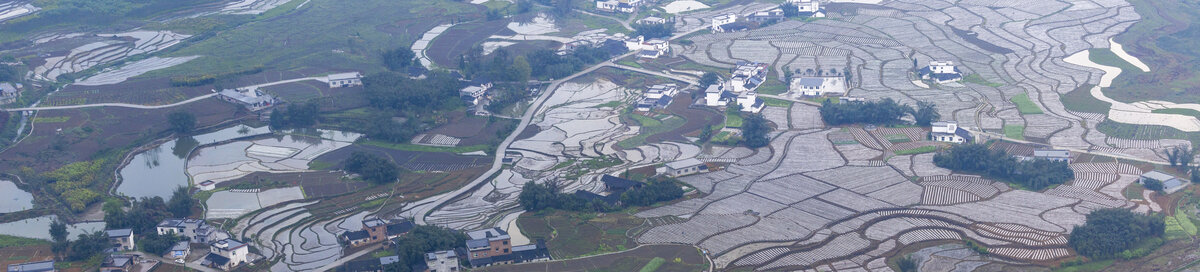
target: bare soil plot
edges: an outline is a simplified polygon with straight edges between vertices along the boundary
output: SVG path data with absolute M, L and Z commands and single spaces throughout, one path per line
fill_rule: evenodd
M 706 266 L 707 261 L 694 247 L 681 245 L 646 245 L 635 249 L 619 253 L 575 259 L 571 260 L 496 266 L 488 267 L 476 270 L 485 272 L 528 271 L 637 271 L 655 258 L 662 258 L 666 260 L 656 271 L 672 272 L 681 271 L 702 271 Z M 675 262 L 676 258 L 680 262 Z
M 488 144 L 494 141 L 498 138 L 507 137 L 507 135 L 496 135 L 499 130 L 515 125 L 518 121 L 516 120 L 501 118 L 493 118 L 473 116 L 469 116 L 461 111 L 456 111 L 448 114 L 447 118 L 451 120 L 445 125 L 428 131 L 427 134 L 440 134 L 453 137 L 460 139 L 459 146 L 470 146 L 475 145 Z
M 206 99 L 174 108 L 152 110 L 112 107 L 91 108 L 75 110 L 51 111 L 40 111 L 37 116 L 43 120 L 64 120 L 60 122 L 35 122 L 32 134 L 17 145 L 0 154 L 0 169 L 17 169 L 22 166 L 32 167 L 36 171 L 49 171 L 71 162 L 85 160 L 102 150 L 110 148 L 124 148 L 137 141 L 162 137 L 169 126 L 166 119 L 167 114 L 174 111 L 183 111 L 192 113 L 197 119 L 197 127 L 205 127 L 247 115 L 234 105 L 215 99 Z M 60 143 L 61 149 L 53 148 Z M 59 129 L 65 132 L 60 135 Z
M 324 154 L 315 160 L 335 165 L 335 168 L 340 168 L 340 164 L 354 152 L 366 152 L 378 154 L 388 158 L 395 162 L 403 168 L 413 171 L 454 171 L 487 166 L 493 162 L 493 156 L 467 156 L 449 153 L 433 152 L 408 151 L 356 144 Z
M 684 125 L 676 129 L 647 137 L 647 142 L 660 142 L 665 141 L 686 142 L 688 141 L 682 136 L 698 134 L 705 126 L 713 126 L 716 130 L 723 120 L 722 115 L 706 108 L 693 108 L 689 107 L 694 101 L 689 94 L 678 94 L 667 108 L 667 111 L 683 118 L 688 121 Z
M 46 106 L 58 106 L 103 103 L 124 103 L 144 105 L 163 105 L 178 102 L 210 93 L 212 86 L 184 87 L 177 87 L 171 86 L 169 78 L 160 77 L 129 80 L 114 84 L 90 86 L 80 85 L 69 85 L 47 97 L 41 105 Z
M 457 67 L 459 56 L 465 55 L 472 47 L 493 35 L 509 35 L 516 34 L 507 28 L 507 20 L 501 20 L 497 21 L 480 21 L 461 24 L 453 26 L 434 39 L 427 50 L 427 54 L 433 62 L 445 67 Z
M 293 186 L 301 186 L 306 196 L 310 198 L 322 198 L 355 192 L 370 186 L 367 182 L 359 180 L 352 180 L 340 179 L 347 174 L 339 171 L 316 171 L 318 172 L 295 173 L 274 173 L 258 172 L 227 182 L 221 183 L 221 187 L 242 188 L 263 188 Z

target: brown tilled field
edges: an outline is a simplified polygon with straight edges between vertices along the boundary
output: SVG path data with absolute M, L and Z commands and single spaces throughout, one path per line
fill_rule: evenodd
M 126 148 L 139 139 L 149 139 L 164 136 L 169 126 L 166 119 L 167 114 L 174 111 L 184 111 L 192 113 L 196 118 L 198 128 L 208 126 L 247 115 L 245 111 L 231 104 L 214 99 L 207 99 L 177 107 L 153 110 L 113 107 L 40 111 L 34 120 L 33 133 L 15 146 L 0 154 L 0 169 L 16 169 L 22 166 L 28 166 L 39 172 L 52 170 L 71 162 L 87 160 L 101 150 Z
M 707 108 L 694 108 L 688 107 L 694 102 L 690 94 L 682 93 L 675 96 L 675 98 L 667 108 L 668 112 L 682 117 L 687 121 L 683 126 L 670 131 L 650 136 L 647 138 L 647 142 L 658 142 L 667 141 L 688 142 L 683 136 L 698 134 L 706 125 L 711 125 L 717 130 L 723 121 L 723 116 Z
M 511 35 L 516 34 L 506 28 L 508 19 L 495 21 L 481 21 L 466 23 L 453 26 L 433 40 L 429 47 L 427 54 L 433 62 L 446 67 L 457 67 L 459 58 L 475 46 L 492 35 Z
M 474 270 L 487 272 L 564 271 L 637 271 L 657 257 L 666 261 L 654 271 L 671 272 L 696 271 L 703 271 L 708 267 L 706 259 L 694 247 L 682 245 L 646 245 L 624 252 L 560 261 L 493 266 Z
M 365 152 L 377 154 L 391 159 L 403 168 L 413 171 L 434 171 L 447 172 L 463 170 L 468 168 L 485 167 L 491 164 L 493 160 L 493 156 L 467 156 L 449 153 L 435 152 L 407 151 L 358 144 L 333 151 L 318 157 L 316 161 L 332 164 L 337 168 L 340 163 L 345 160 L 354 152 Z
M 307 198 L 319 198 L 345 194 L 361 190 L 370 186 L 367 182 L 355 180 L 344 180 L 340 178 L 346 174 L 339 171 L 318 171 L 316 172 L 292 173 L 274 173 L 256 172 L 229 182 L 222 182 L 220 187 L 234 187 L 244 183 L 259 187 L 276 187 L 301 186 Z

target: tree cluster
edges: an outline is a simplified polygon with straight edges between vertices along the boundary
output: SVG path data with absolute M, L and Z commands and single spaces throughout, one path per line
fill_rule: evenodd
M 1165 150 L 1164 152 L 1171 166 L 1180 169 L 1184 169 L 1188 167 L 1193 161 L 1196 155 L 1196 151 L 1187 146 L 1178 146 Z
M 563 193 L 558 183 L 553 181 L 542 183 L 529 182 L 524 185 L 518 199 L 520 204 L 526 211 L 535 212 L 550 209 L 585 212 L 607 212 L 621 209 L 630 206 L 648 206 L 660 202 L 673 200 L 682 197 L 683 191 L 673 179 L 652 178 L 643 186 L 639 188 L 631 188 L 620 195 L 621 202 L 615 205 L 611 205 L 599 199 L 586 200 L 572 193 Z
M 458 95 L 463 83 L 446 72 L 430 72 L 425 79 L 412 79 L 402 74 L 386 72 L 364 78 L 364 91 L 370 99 L 371 108 L 364 117 L 350 120 L 347 126 L 372 138 L 394 142 L 406 142 L 414 135 L 437 125 L 443 117 L 440 112 L 462 107 L 462 101 Z
M 635 32 L 634 36 L 643 36 L 645 39 L 664 38 L 670 37 L 673 33 L 675 29 L 674 24 L 668 23 L 659 24 L 657 23 L 650 23 L 646 24 L 642 23 L 636 23 L 631 26 L 634 28 Z
M 917 109 L 911 113 L 914 118 L 915 122 L 917 126 L 930 126 L 934 121 L 938 121 L 941 117 L 936 108 L 936 104 L 931 102 L 923 101 L 918 101 L 917 105 Z
M 496 83 L 491 89 L 491 98 L 487 106 L 487 110 L 494 113 L 502 112 L 505 108 L 524 100 L 530 98 L 530 93 L 527 91 L 524 83 Z
M 784 3 L 779 6 L 779 7 L 783 12 L 784 16 L 789 18 L 796 17 L 800 16 L 799 10 L 797 5 L 790 3 Z
M 987 145 L 970 143 L 955 146 L 946 151 L 936 153 L 933 159 L 936 166 L 953 170 L 980 174 L 989 178 L 1008 181 L 1022 186 L 1027 189 L 1036 191 L 1052 185 L 1061 184 L 1074 178 L 1074 173 L 1068 166 L 1067 162 L 1059 162 L 1042 159 L 1019 161 L 1002 150 L 990 150 Z
M 669 179 L 657 178 L 653 178 L 648 180 L 647 184 L 641 187 L 628 190 L 621 195 L 621 201 L 623 205 L 638 206 L 649 206 L 661 202 L 670 201 L 682 197 L 684 193 L 683 189 L 673 181 Z
M 1154 179 L 1148 178 L 1144 178 L 1142 181 L 1142 186 L 1143 184 L 1144 188 L 1150 190 L 1160 192 L 1164 189 L 1164 185 L 1162 181 Z
M 839 103 L 833 103 L 829 100 L 824 101 L 819 111 L 822 118 L 825 123 L 832 126 L 861 123 L 869 124 L 886 125 L 902 124 L 904 121 L 900 119 L 914 110 L 911 107 L 897 103 L 888 97 L 882 100 L 861 102 L 863 101 Z
M 1095 260 L 1111 258 L 1134 247 L 1141 241 L 1148 238 L 1161 237 L 1165 230 L 1165 223 L 1161 216 L 1136 214 L 1126 209 L 1113 208 L 1096 210 L 1087 215 L 1085 224 L 1074 227 L 1069 238 L 1069 244 L 1077 253 Z
M 172 131 L 181 134 L 186 134 L 192 132 L 195 128 L 196 123 L 196 119 L 194 115 L 188 112 L 180 111 L 176 111 L 168 114 L 167 119 Z
M 394 182 L 399 178 L 400 168 L 390 160 L 374 154 L 362 152 L 354 152 L 345 162 L 345 170 L 361 175 L 363 179 L 378 184 L 384 184 Z
M 177 243 L 184 240 L 183 238 L 174 234 L 160 235 L 157 232 L 141 233 L 135 238 L 138 244 L 138 248 L 142 251 L 152 254 L 160 255 L 167 252 L 169 250 Z
M 312 101 L 302 104 L 290 105 L 284 109 L 277 109 L 273 110 L 270 116 L 270 126 L 277 129 L 298 128 L 302 128 L 311 127 L 317 124 L 320 119 L 320 105 Z
M 110 201 L 105 203 L 103 209 L 105 213 L 105 225 L 107 229 L 132 229 L 135 234 L 143 234 L 153 232 L 157 232 L 156 227 L 163 219 L 174 217 L 161 197 L 144 197 L 142 198 L 133 200 L 127 212 L 123 206 L 124 201 Z
M 425 253 L 446 250 L 451 250 L 458 246 L 463 245 L 470 237 L 456 230 L 438 226 L 418 225 L 408 233 L 396 239 L 396 253 L 399 257 L 400 261 L 384 267 L 384 271 L 405 272 L 411 271 L 411 265 L 418 264 L 425 264 L 424 259 Z M 460 258 L 464 260 L 467 258 Z
M 491 54 L 491 59 L 483 56 L 481 47 L 476 47 L 461 56 L 459 65 L 464 74 L 472 78 L 485 77 L 493 81 L 505 81 L 522 82 L 532 78 L 544 79 L 561 78 L 573 74 L 589 65 L 609 59 L 613 56 L 605 49 L 583 46 L 573 50 L 570 54 L 558 55 L 555 51 L 548 49 L 539 49 L 522 56 L 513 57 L 506 49 L 498 49 Z
M 742 126 L 743 136 L 745 145 L 750 148 L 757 148 L 765 146 L 769 144 L 769 138 L 767 134 L 769 133 L 771 129 L 765 118 L 760 114 L 754 114 L 744 119 Z
M 403 72 L 408 67 L 417 63 L 416 56 L 414 52 L 408 47 L 401 46 L 394 49 L 385 51 L 382 55 L 383 62 L 386 68 L 392 71 Z

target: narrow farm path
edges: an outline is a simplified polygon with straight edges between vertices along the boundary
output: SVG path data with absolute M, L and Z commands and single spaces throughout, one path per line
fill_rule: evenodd
M 151 106 L 145 105 L 121 103 L 103 103 L 65 106 L 34 107 L 3 109 L 6 111 L 13 112 L 28 111 L 51 110 L 76 109 L 98 107 L 120 107 L 140 109 L 158 109 L 174 107 L 187 104 L 208 98 L 218 95 L 215 93 L 211 93 L 172 104 Z M 278 81 L 242 87 L 242 88 L 257 89 L 263 87 L 309 80 L 314 80 L 324 82 L 328 80 L 324 77 L 306 77 L 301 78 Z

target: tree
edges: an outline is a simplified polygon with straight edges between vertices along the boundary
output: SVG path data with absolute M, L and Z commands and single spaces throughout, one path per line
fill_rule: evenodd
M 383 61 L 386 68 L 392 71 L 403 71 L 415 61 L 415 53 L 408 47 L 398 47 L 384 52 L 382 56 Z
M 553 14 L 561 18 L 569 17 L 574 8 L 573 0 L 555 0 L 555 6 L 554 4 Z
M 107 235 L 101 231 L 97 231 L 89 234 L 79 234 L 76 240 L 70 244 L 70 252 L 68 255 L 68 260 L 73 261 L 80 261 L 87 260 L 102 253 L 110 246 Z
M 167 205 L 168 211 L 176 218 L 184 218 L 192 216 L 192 209 L 195 202 L 187 187 L 180 186 L 173 192 L 172 196 Z
M 910 255 L 909 255 L 902 258 L 898 259 L 896 264 L 898 268 L 901 272 L 918 272 L 918 267 L 919 269 L 918 262 Z
M 411 271 L 411 265 L 416 264 L 424 264 L 424 257 L 426 253 L 443 250 L 451 250 L 458 246 L 463 245 L 470 237 L 456 230 L 438 226 L 418 225 L 406 234 L 394 240 L 396 244 L 395 252 L 399 258 L 399 261 L 383 267 L 383 271 L 396 272 L 406 272 Z
M 1200 168 L 1192 168 L 1189 172 L 1190 176 L 1190 180 L 1192 183 L 1196 183 L 1200 184 Z
M 936 104 L 931 102 L 923 101 L 918 101 L 917 105 L 917 109 L 912 113 L 917 126 L 930 126 L 932 122 L 937 121 L 941 117 L 936 108 Z
M 512 75 L 509 79 L 515 82 L 525 82 L 529 80 L 531 76 L 532 69 L 530 65 L 525 56 L 518 56 L 514 58 L 510 71 L 512 71 Z
M 136 241 L 139 243 L 138 247 L 141 251 L 157 255 L 160 255 L 165 253 L 178 242 L 183 241 L 183 238 L 178 236 L 173 233 L 165 235 L 160 235 L 156 232 L 150 232 L 138 236 Z
M 743 121 L 742 128 L 745 142 L 747 147 L 752 148 L 757 148 L 765 146 L 769 144 L 769 137 L 766 135 L 770 132 L 770 128 L 765 118 L 760 114 L 755 114 L 748 117 Z
M 1165 224 L 1161 216 L 1136 214 L 1126 209 L 1110 208 L 1095 210 L 1087 215 L 1085 224 L 1074 227 L 1068 239 L 1068 244 L 1080 254 L 1096 260 L 1100 260 L 1117 256 L 1121 252 L 1132 248 L 1144 239 L 1161 237 L 1165 229 Z
M 865 102 L 855 102 L 839 103 L 835 104 L 828 100 L 823 101 L 819 112 L 822 118 L 825 123 L 832 126 L 859 123 L 883 125 L 887 125 L 900 124 L 905 122 L 900 118 L 914 111 L 910 106 L 898 104 L 893 100 L 888 97 L 882 100 Z
M 784 16 L 789 18 L 796 17 L 800 16 L 799 10 L 797 6 L 791 3 L 786 3 L 779 5 L 779 7 L 783 12 Z
M 196 123 L 196 119 L 194 115 L 188 112 L 176 111 L 168 114 L 167 118 L 172 130 L 177 133 L 184 134 L 192 132 L 194 130 Z
M 719 77 L 716 73 L 712 72 L 705 72 L 701 77 L 699 81 L 698 82 L 700 86 L 700 89 L 705 89 L 709 86 L 716 83 L 719 79 Z
M 990 178 L 1007 181 L 1020 185 L 1027 189 L 1037 191 L 1052 185 L 1064 183 L 1074 178 L 1074 173 L 1065 162 L 1053 161 L 1042 159 L 1027 161 L 1019 161 L 1002 150 L 991 150 L 985 144 L 971 144 L 956 145 L 947 151 L 936 153 L 933 159 L 935 165 L 952 170 L 980 174 Z
M 680 186 L 673 179 L 666 179 L 657 178 L 649 180 L 647 184 L 639 188 L 633 188 L 621 194 L 621 202 L 626 205 L 643 206 L 648 206 L 655 203 L 677 199 L 682 197 L 684 192 Z
M 646 39 L 663 38 L 669 37 L 673 34 L 675 29 L 674 24 L 666 23 L 662 24 L 654 23 L 636 23 L 631 26 L 636 30 L 634 36 L 642 36 Z
M 1161 192 L 1164 188 L 1163 182 L 1155 179 L 1149 178 L 1144 178 L 1142 181 L 1144 187 L 1147 189 L 1158 192 Z
M 398 179 L 399 173 L 399 167 L 395 165 L 392 161 L 374 154 L 362 152 L 354 152 L 345 163 L 345 170 L 361 175 L 363 179 L 378 184 L 382 184 L 394 182 Z
M 280 129 L 291 128 L 302 128 L 311 127 L 317 124 L 320 119 L 320 105 L 314 102 L 310 101 L 303 104 L 291 105 L 284 109 L 277 109 L 271 112 L 270 124 L 272 128 Z
M 49 232 L 52 238 L 52 245 L 51 249 L 56 258 L 63 256 L 66 254 L 69 247 L 69 243 L 67 239 L 68 233 L 66 229 L 66 224 L 56 219 L 50 226 Z

